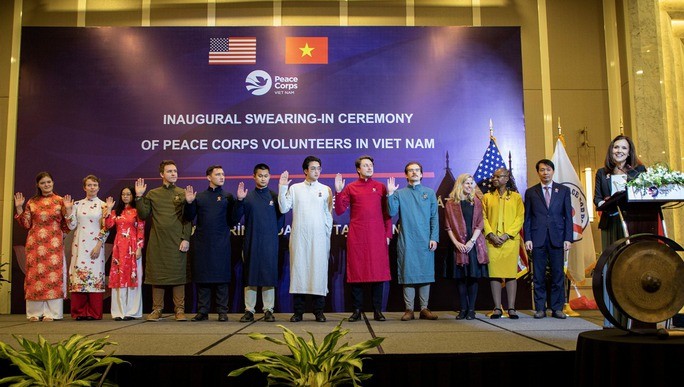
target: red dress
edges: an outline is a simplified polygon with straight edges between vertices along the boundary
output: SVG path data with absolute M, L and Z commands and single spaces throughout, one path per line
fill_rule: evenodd
M 109 288 L 115 288 L 138 287 L 140 284 L 137 275 L 137 265 L 136 250 L 143 247 L 144 241 L 144 236 L 145 222 L 138 218 L 136 209 L 126 206 L 121 215 L 117 216 L 116 211 L 112 210 L 111 214 L 105 219 L 105 228 L 110 229 L 116 225 L 116 234 L 113 247 L 109 277 Z
M 25 300 L 40 301 L 65 298 L 64 285 L 64 234 L 70 231 L 62 213 L 64 205 L 63 198 L 55 194 L 45 196 L 35 197 L 28 200 L 23 213 L 15 216 L 20 225 L 28 230 L 25 248 L 26 258 L 26 274 L 24 284 Z
M 347 185 L 342 191 L 335 196 L 335 211 L 337 215 L 342 215 L 350 206 L 350 222 L 347 243 L 347 282 L 354 283 L 387 281 L 391 279 L 389 261 L 387 239 L 392 237 L 392 225 L 387 206 L 387 189 L 383 184 L 369 178 L 370 179 L 360 179 Z

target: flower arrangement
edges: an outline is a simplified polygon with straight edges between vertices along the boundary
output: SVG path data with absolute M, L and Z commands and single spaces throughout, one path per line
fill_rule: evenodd
M 659 187 L 666 185 L 684 185 L 684 173 L 672 170 L 665 164 L 661 163 L 657 163 L 652 166 L 632 180 L 627 182 L 627 186 L 641 188 Z
M 684 191 L 684 173 L 672 170 L 664 163 L 656 163 L 651 167 L 647 168 L 646 172 L 642 172 L 634 179 L 627 182 L 628 190 L 638 196 L 645 197 L 650 197 L 654 199 L 658 196 L 664 197 L 670 195 L 676 191 Z

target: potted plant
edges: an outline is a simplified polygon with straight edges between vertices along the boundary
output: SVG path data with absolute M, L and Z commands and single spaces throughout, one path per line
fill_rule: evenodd
M 89 339 L 83 336 L 75 334 L 69 338 L 55 344 L 50 344 L 39 334 L 37 343 L 19 336 L 13 335 L 22 349 L 18 351 L 4 342 L 0 342 L 0 358 L 5 358 L 18 367 L 22 374 L 15 376 L 11 376 L 0 379 L 0 384 L 11 384 L 17 386 L 31 386 L 35 385 L 48 386 L 116 386 L 117 384 L 106 380 L 106 376 L 112 365 L 127 362 L 110 355 L 102 356 L 104 347 L 108 345 L 116 345 L 116 343 L 108 341 L 108 337 L 96 339 Z M 105 366 L 104 372 L 98 371 Z
M 350 331 L 341 327 L 343 319 L 324 339 L 319 345 L 311 332 L 307 332 L 310 337 L 308 341 L 298 336 L 283 325 L 278 325 L 283 331 L 283 340 L 275 339 L 259 333 L 250 333 L 249 338 L 256 340 L 266 340 L 279 345 L 286 345 L 291 352 L 291 356 L 281 355 L 271 351 L 251 352 L 244 356 L 257 364 L 241 368 L 230 372 L 229 377 L 236 377 L 250 369 L 257 369 L 263 373 L 267 374 L 268 385 L 284 384 L 294 386 L 321 387 L 345 384 L 352 384 L 357 387 L 361 381 L 369 379 L 372 375 L 361 373 L 362 369 L 363 354 L 381 344 L 384 338 L 380 337 L 368 340 L 351 346 L 347 343 L 337 346 L 339 340 Z
M 627 182 L 628 195 L 629 199 L 634 201 L 669 200 L 680 200 L 684 199 L 684 173 L 672 170 L 664 163 L 656 163 L 651 167 L 647 168 L 646 172 L 642 172 L 634 179 Z

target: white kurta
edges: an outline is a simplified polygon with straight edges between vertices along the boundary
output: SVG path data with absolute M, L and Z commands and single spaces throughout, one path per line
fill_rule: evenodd
M 72 244 L 69 272 L 69 291 L 74 292 L 105 292 L 105 265 L 104 242 L 96 259 L 91 259 L 90 254 L 95 247 L 101 235 L 100 233 L 104 228 L 101 222 L 103 201 L 98 198 L 93 199 L 83 199 L 75 202 L 70 227 L 74 227 L 75 232 Z M 106 240 L 107 232 L 102 239 Z
M 294 184 L 289 188 L 285 186 L 279 186 L 278 200 L 282 214 L 292 209 L 293 213 L 292 222 L 292 229 L 289 242 L 290 256 L 290 294 L 309 294 L 326 296 L 328 292 L 328 265 L 330 253 L 330 239 L 332 227 L 332 198 L 330 188 L 318 182 L 309 183 L 305 182 Z

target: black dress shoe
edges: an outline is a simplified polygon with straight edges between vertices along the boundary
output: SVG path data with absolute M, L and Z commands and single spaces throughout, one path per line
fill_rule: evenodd
M 566 315 L 564 312 L 558 310 L 552 312 L 552 316 L 553 318 L 562 319 L 566 319 L 567 316 Z
M 218 316 L 218 321 L 223 322 L 224 322 L 228 321 L 228 317 L 226 313 L 219 313 Z
M 84 321 L 85 319 L 85 317 L 83 316 L 78 316 L 74 319 L 77 321 Z
M 474 310 L 469 310 L 471 311 L 468 311 L 466 316 L 466 320 L 474 320 L 476 316 L 476 314 Z
M 300 314 L 298 314 L 296 313 L 292 315 L 290 319 L 290 322 L 298 322 L 302 321 L 303 316 Z
M 457 315 L 455 319 L 457 320 L 461 320 L 466 318 L 467 316 L 467 311 L 465 310 L 461 310 L 458 315 Z
M 383 315 L 381 311 L 376 311 L 378 310 L 374 311 L 374 320 L 379 321 L 386 321 L 386 319 L 384 315 Z
M 362 313 L 359 309 L 355 309 L 353 313 L 348 319 L 349 322 L 355 322 L 361 319 L 361 313 Z
M 327 320 L 323 312 L 317 312 L 319 313 L 315 313 L 315 320 L 318 322 L 326 322 Z
M 203 313 L 198 313 L 190 320 L 193 321 L 203 321 L 208 320 L 208 315 Z
M 275 322 L 275 318 L 272 311 L 268 310 L 264 313 L 264 321 L 267 322 Z
M 252 312 L 248 311 L 246 311 L 239 321 L 242 322 L 253 322 L 254 320 L 254 315 Z
M 123 321 L 123 318 L 119 317 L 115 317 L 114 320 L 115 321 Z
M 545 311 L 536 311 L 533 317 L 536 319 L 546 318 L 546 314 Z
M 135 320 L 135 317 L 130 316 L 127 316 L 123 317 L 124 322 L 125 321 L 128 321 Z
M 508 314 L 510 319 L 514 320 L 515 319 L 519 319 L 519 317 L 516 310 L 514 308 L 510 308 L 509 310 L 508 308 Z

